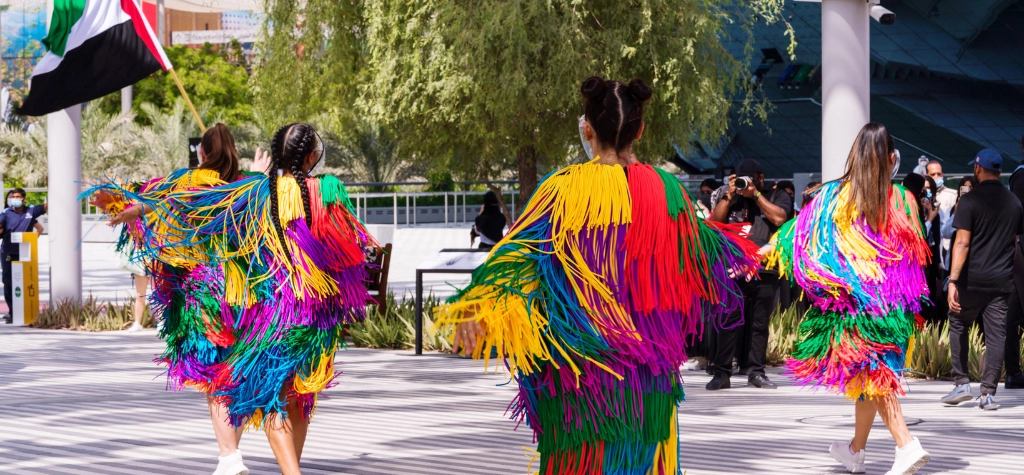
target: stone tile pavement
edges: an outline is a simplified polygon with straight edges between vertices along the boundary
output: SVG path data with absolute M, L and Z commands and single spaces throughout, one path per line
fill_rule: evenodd
M 168 392 L 159 369 L 150 360 L 162 349 L 153 332 L 93 334 L 0 327 L 0 474 L 200 474 L 214 471 L 217 452 L 203 399 L 195 391 Z M 344 372 L 337 387 L 327 391 L 312 426 L 302 467 L 307 474 L 527 474 L 530 432 L 505 419 L 504 412 L 515 391 L 504 375 L 485 374 L 476 362 L 439 354 L 413 356 L 411 352 L 352 349 L 338 353 L 339 369 Z M 734 389 L 711 394 L 702 388 L 709 378 L 703 372 L 684 372 L 687 400 L 680 409 L 682 467 L 691 475 L 732 474 L 843 474 L 827 455 L 828 441 L 851 437 L 853 405 L 842 398 L 795 388 L 775 369 L 772 377 L 783 386 L 775 391 L 746 388 L 742 377 L 734 378 Z M 903 407 L 915 433 L 935 457 L 922 474 L 1024 474 L 1024 391 L 1000 391 L 1003 410 L 983 413 L 971 402 L 959 407 L 944 407 L 936 400 L 951 387 L 948 383 L 913 381 Z M 247 433 L 241 446 L 253 474 L 277 473 L 272 454 L 262 433 Z M 879 423 L 869 442 L 868 474 L 884 474 L 891 464 L 893 444 Z

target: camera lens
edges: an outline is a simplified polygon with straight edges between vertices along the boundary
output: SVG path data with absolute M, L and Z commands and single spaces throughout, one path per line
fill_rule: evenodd
M 738 190 L 746 189 L 749 185 L 748 180 L 744 177 L 739 177 L 735 179 L 735 188 Z

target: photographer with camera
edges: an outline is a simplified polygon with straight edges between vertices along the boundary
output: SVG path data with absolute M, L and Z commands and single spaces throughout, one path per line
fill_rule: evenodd
M 736 356 L 742 369 L 747 371 L 749 386 L 774 390 L 777 386 L 766 377 L 765 372 L 769 322 L 780 288 L 779 274 L 775 271 L 761 270 L 757 276 L 737 276 L 744 296 L 744 306 L 730 315 L 717 336 L 717 344 L 712 355 L 715 375 L 705 388 L 709 390 L 725 389 L 731 387 L 732 360 Z M 722 223 L 747 223 L 748 238 L 760 247 L 767 245 L 771 237 L 793 212 L 793 200 L 784 189 L 765 190 L 762 168 L 756 160 L 746 159 L 738 164 L 735 175 L 728 176 L 728 183 L 715 192 L 714 207 L 711 220 Z

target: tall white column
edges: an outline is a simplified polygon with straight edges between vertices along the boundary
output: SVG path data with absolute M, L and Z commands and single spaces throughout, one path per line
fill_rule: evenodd
M 864 0 L 822 0 L 822 7 L 822 146 L 822 181 L 834 180 L 842 176 L 849 152 L 860 129 L 870 121 L 870 3 Z
M 82 209 L 78 196 L 81 190 L 81 105 L 76 105 L 47 116 L 48 184 L 48 231 L 50 254 L 50 300 L 52 305 L 63 299 L 82 300 L 82 258 L 80 245 L 82 233 Z
M 165 13 L 164 0 L 157 0 L 157 32 L 158 40 L 162 45 L 167 46 L 168 41 L 165 42 L 166 27 L 165 18 Z

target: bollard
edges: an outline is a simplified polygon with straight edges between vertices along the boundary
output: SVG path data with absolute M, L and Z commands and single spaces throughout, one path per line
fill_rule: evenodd
M 20 260 L 11 263 L 13 293 L 13 297 L 11 313 L 14 325 L 22 326 L 35 323 L 39 310 L 38 255 L 38 232 L 24 232 L 22 233 L 11 233 L 11 239 L 13 243 L 18 243 L 20 247 Z

